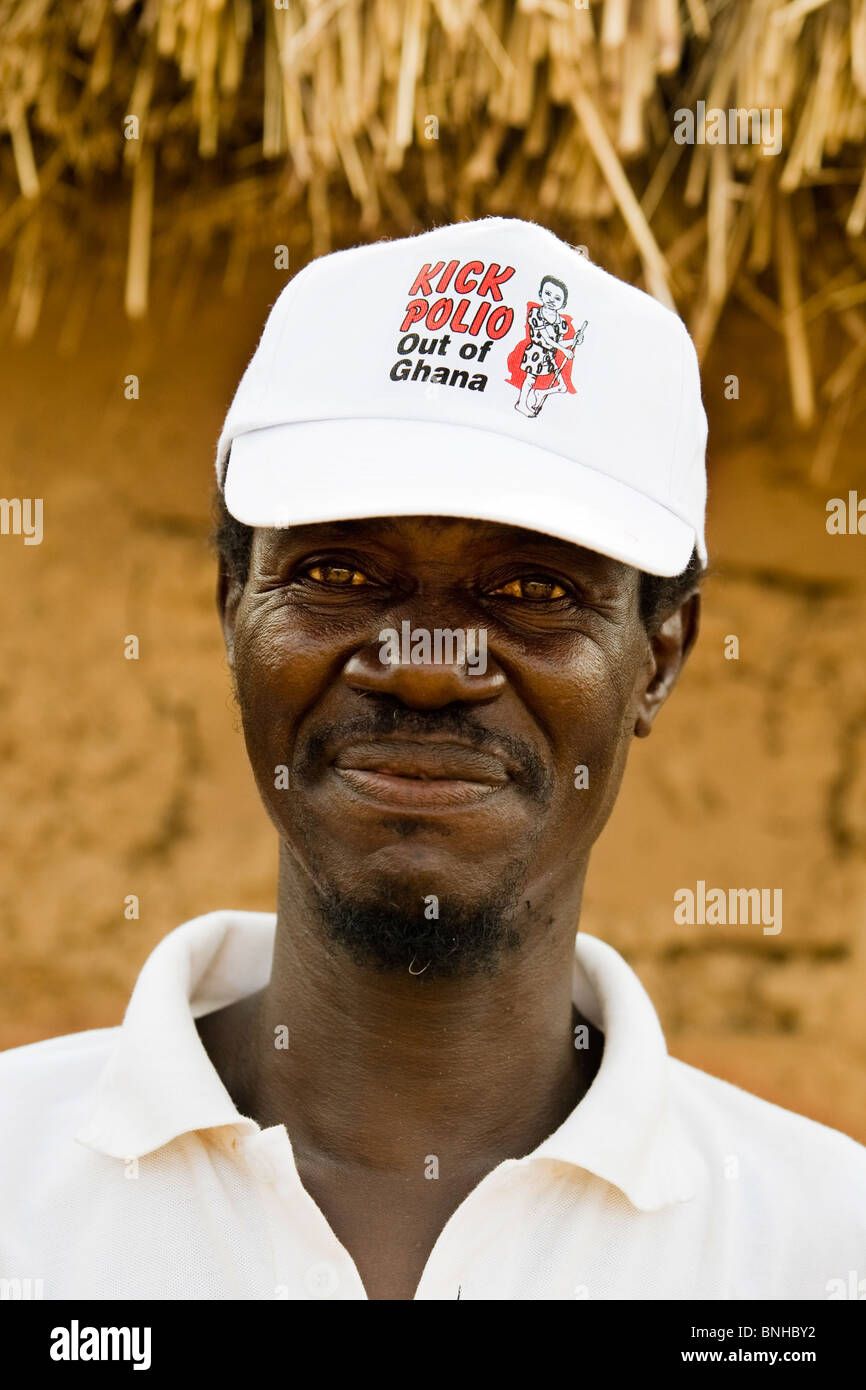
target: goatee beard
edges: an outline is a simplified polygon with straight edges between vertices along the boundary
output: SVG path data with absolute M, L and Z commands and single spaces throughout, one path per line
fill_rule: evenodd
M 518 948 L 521 937 L 513 924 L 519 897 L 519 886 L 523 876 L 523 865 L 516 868 L 496 893 L 479 902 L 467 903 L 447 897 L 419 899 L 417 908 L 393 900 L 361 901 L 330 890 L 316 894 L 318 911 L 328 940 L 345 951 L 355 963 L 385 972 L 410 972 L 427 980 L 495 974 L 506 956 Z

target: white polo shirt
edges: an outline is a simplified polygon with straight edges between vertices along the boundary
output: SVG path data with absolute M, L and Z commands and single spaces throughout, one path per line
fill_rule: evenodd
M 0 1280 L 41 1280 L 46 1299 L 366 1299 L 354 1262 L 300 1182 L 284 1125 L 263 1129 L 237 1111 L 200 1041 L 193 1020 L 261 988 L 269 978 L 276 918 L 268 914 L 223 911 L 197 918 L 166 936 L 143 965 L 122 1026 L 56 1038 L 0 1054 Z M 669 1057 L 656 1013 L 634 972 L 610 946 L 581 932 L 576 945 L 573 1001 L 605 1033 L 603 1060 L 589 1091 L 562 1124 L 525 1159 L 503 1161 L 478 1184 L 449 1219 L 432 1250 L 418 1287 L 416 1299 L 825 1299 L 866 1275 L 866 1150 L 840 1133 L 778 1108 Z

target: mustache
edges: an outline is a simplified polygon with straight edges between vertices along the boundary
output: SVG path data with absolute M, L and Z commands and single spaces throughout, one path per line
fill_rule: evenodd
M 477 750 L 495 755 L 498 749 L 505 749 L 519 770 L 517 779 L 529 795 L 546 806 L 552 795 L 553 775 L 528 740 L 497 730 L 490 730 L 478 724 L 459 705 L 434 711 L 418 711 L 396 703 L 389 705 L 381 703 L 366 711 L 312 731 L 296 764 L 297 771 L 303 777 L 314 773 L 326 759 L 328 748 L 341 740 L 382 735 L 394 737 L 456 736 Z

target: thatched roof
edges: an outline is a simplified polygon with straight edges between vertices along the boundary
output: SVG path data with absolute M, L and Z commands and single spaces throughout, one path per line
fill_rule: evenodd
M 866 0 L 393 0 L 0 0 L 0 252 L 9 254 L 12 331 L 24 339 L 35 330 L 45 289 L 57 275 L 84 297 L 89 281 L 115 278 L 131 317 L 147 312 L 150 265 L 167 261 L 180 277 L 204 262 L 222 264 L 228 288 L 239 288 L 250 258 L 287 243 L 292 267 L 333 247 L 490 212 L 533 217 L 683 312 L 703 353 L 730 298 L 743 300 L 785 343 L 795 415 L 809 425 L 823 402 L 857 411 L 865 404 L 861 377 L 866 357 L 866 174 Z M 718 116 L 740 108 L 766 110 L 765 143 L 718 143 Z M 682 111 L 696 113 L 695 143 L 677 143 L 686 123 Z M 780 121 L 781 150 L 769 153 L 771 121 Z M 816 363 L 815 329 L 820 324 L 823 347 Z

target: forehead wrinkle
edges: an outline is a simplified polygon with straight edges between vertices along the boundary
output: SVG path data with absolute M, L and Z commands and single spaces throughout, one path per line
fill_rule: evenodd
M 558 555 L 564 561 L 592 567 L 621 566 L 618 562 L 568 540 L 511 523 L 494 522 L 478 518 L 419 514 L 408 516 L 387 516 L 371 518 L 350 518 L 281 528 L 272 532 L 278 543 L 295 540 L 314 539 L 315 532 L 325 529 L 334 542 L 365 539 L 398 541 L 406 539 L 406 523 L 421 523 L 428 532 L 439 535 L 455 527 L 471 527 L 472 545 L 492 544 L 496 546 L 533 547 L 542 548 L 554 556 Z
M 411 517 L 379 519 L 387 529 L 388 534 L 400 533 L 402 521 L 422 522 L 426 528 L 438 534 L 456 526 L 471 527 L 473 543 L 482 544 L 488 542 L 497 545 L 521 547 L 542 547 L 567 559 L 576 560 L 604 566 L 613 564 L 618 567 L 629 568 L 606 556 L 563 538 L 512 523 L 496 522 L 481 518 L 420 515 Z

